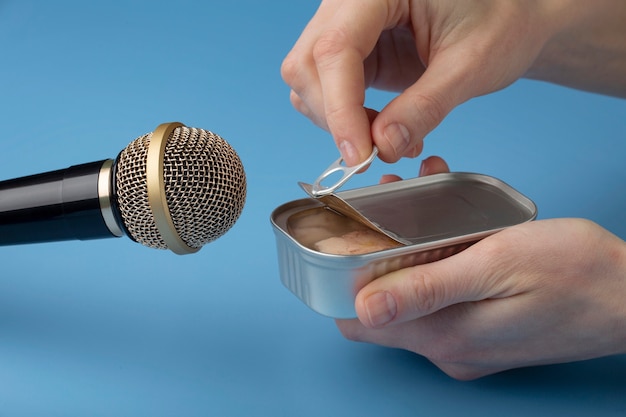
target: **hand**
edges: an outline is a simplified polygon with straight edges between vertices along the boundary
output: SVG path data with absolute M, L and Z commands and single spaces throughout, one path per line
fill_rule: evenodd
M 626 2 L 611 0 L 584 2 L 577 0 L 465 0 L 324 0 L 281 66 L 282 76 L 291 88 L 291 101 L 296 108 L 320 126 L 330 131 L 347 165 L 354 165 L 370 156 L 372 144 L 378 146 L 380 159 L 393 163 L 404 156 L 415 157 L 421 153 L 423 139 L 456 106 L 471 98 L 498 90 L 525 76 L 598 92 L 626 96 L 626 24 Z M 364 108 L 365 90 L 369 87 L 402 92 L 380 112 Z
M 371 153 L 372 142 L 378 146 L 381 159 L 391 163 L 405 156 L 417 156 L 421 151 L 423 137 L 436 126 L 453 107 L 473 97 L 503 88 L 524 74 L 540 51 L 548 35 L 543 20 L 541 2 L 515 1 L 401 1 L 325 0 L 284 62 L 282 69 L 283 77 L 292 89 L 291 99 L 295 107 L 322 127 L 330 130 L 347 164 L 354 165 Z M 403 92 L 380 113 L 364 109 L 364 91 L 368 86 Z
M 456 255 L 437 262 L 400 270 L 374 280 L 358 293 L 355 304 L 359 320 L 336 320 L 339 328 L 348 339 L 410 350 L 424 356 L 449 375 L 458 379 L 471 379 L 517 367 L 574 361 L 626 352 L 626 243 L 596 224 L 582 219 L 556 219 L 536 221 L 513 227 L 488 237 Z M 445 172 L 447 168 L 440 158 L 429 158 L 422 169 L 423 173 Z

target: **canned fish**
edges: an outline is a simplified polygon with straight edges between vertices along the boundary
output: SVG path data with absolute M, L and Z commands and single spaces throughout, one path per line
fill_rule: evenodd
M 309 307 L 322 315 L 337 318 L 355 318 L 354 299 L 359 290 L 374 279 L 392 271 L 445 258 L 458 252 L 487 236 L 514 225 L 534 220 L 537 213 L 535 203 L 502 181 L 486 175 L 469 173 L 443 173 L 434 175 L 339 192 L 335 194 L 377 227 L 369 227 L 327 206 L 320 199 L 308 198 L 292 201 L 277 207 L 271 215 L 271 222 L 275 233 L 281 282 Z M 383 233 L 374 231 L 379 228 Z

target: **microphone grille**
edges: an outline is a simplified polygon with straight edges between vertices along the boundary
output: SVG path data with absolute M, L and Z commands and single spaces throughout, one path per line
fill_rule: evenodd
M 242 163 L 236 152 L 224 139 L 212 132 L 202 129 L 181 126 L 174 129 L 166 142 L 163 157 L 163 184 L 166 202 L 173 225 L 179 237 L 187 246 L 196 250 L 221 236 L 232 227 L 241 214 L 246 199 L 246 179 Z M 115 176 L 117 201 L 122 220 L 131 238 L 145 246 L 161 249 L 168 249 L 167 243 L 158 227 L 148 197 L 148 175 L 155 175 L 148 171 L 148 151 L 153 133 L 149 133 L 134 140 L 118 155 Z

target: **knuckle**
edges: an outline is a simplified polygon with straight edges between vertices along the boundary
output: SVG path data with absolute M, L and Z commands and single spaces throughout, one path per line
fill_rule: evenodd
M 476 349 L 471 340 L 463 337 L 446 335 L 443 335 L 436 340 L 432 341 L 429 349 L 425 350 L 422 354 L 447 374 L 455 379 L 464 380 L 474 379 L 478 376 L 476 364 L 485 363 L 484 353 Z
M 319 64 L 332 60 L 345 51 L 347 45 L 349 44 L 346 32 L 340 28 L 333 28 L 335 29 L 330 29 L 321 34 L 320 36 L 314 44 L 312 50 L 314 60 Z
M 418 115 L 421 122 L 424 126 L 424 134 L 434 129 L 444 118 L 448 113 L 451 107 L 447 100 L 441 96 L 432 93 L 430 94 L 417 94 L 412 97 L 412 105 L 414 109 L 414 114 Z
M 292 90 L 290 94 L 290 101 L 293 107 L 301 113 L 308 117 L 310 112 L 309 108 L 301 98 L 296 92 Z
M 434 347 L 427 356 L 431 360 L 435 362 L 449 364 L 451 365 L 464 363 L 470 361 L 469 341 L 459 337 L 447 336 L 444 335 L 433 345 Z
M 427 314 L 437 310 L 442 299 L 444 299 L 445 294 L 441 287 L 435 284 L 434 277 L 428 273 L 421 271 L 418 269 L 414 269 L 409 281 L 410 287 L 408 294 L 411 294 L 411 301 L 409 307 L 410 308 L 423 314 Z
M 325 109 L 325 117 L 329 126 L 333 132 L 333 135 L 337 141 L 348 138 L 349 136 L 350 126 L 347 126 L 342 122 L 347 119 L 350 115 L 349 109 L 336 105 L 327 105 Z
M 485 371 L 479 371 L 477 368 L 470 366 L 458 364 L 448 364 L 440 363 L 433 361 L 434 364 L 445 373 L 452 378 L 461 381 L 468 381 L 473 380 L 485 375 Z
M 285 82 L 289 85 L 293 85 L 298 76 L 299 72 L 299 60 L 294 53 L 289 53 L 285 58 L 282 63 L 280 69 L 281 76 Z

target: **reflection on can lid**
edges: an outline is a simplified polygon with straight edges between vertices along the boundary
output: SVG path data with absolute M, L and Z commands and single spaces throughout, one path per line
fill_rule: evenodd
M 484 231 L 500 229 L 534 219 L 536 215 L 536 207 L 532 201 L 501 181 L 484 175 L 459 173 L 447 173 L 337 193 L 358 211 L 381 228 L 390 233 L 413 243 L 452 238 Z

